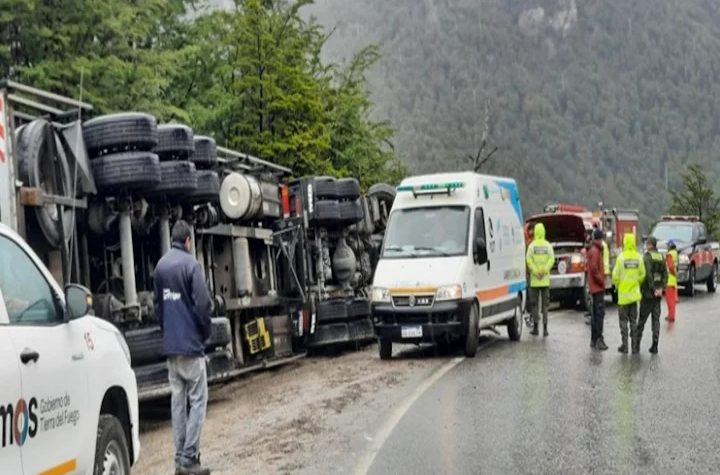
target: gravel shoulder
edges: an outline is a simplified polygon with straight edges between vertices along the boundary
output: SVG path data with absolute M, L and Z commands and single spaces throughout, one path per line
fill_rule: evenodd
M 376 345 L 366 349 L 336 357 L 305 358 L 294 363 L 211 388 L 207 419 L 203 432 L 201 446 L 203 462 L 211 466 L 214 475 L 237 475 L 241 473 L 331 475 L 354 473 L 355 464 L 388 414 L 410 394 L 414 388 L 452 357 L 448 355 L 434 355 L 435 349 L 416 350 L 400 348 L 396 358 L 390 361 L 379 361 Z M 141 422 L 141 457 L 133 472 L 144 475 L 165 475 L 174 473 L 172 432 L 168 412 L 169 402 L 142 407 Z

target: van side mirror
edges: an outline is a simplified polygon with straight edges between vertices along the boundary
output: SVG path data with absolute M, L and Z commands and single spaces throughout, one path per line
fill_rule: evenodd
M 474 241 L 473 250 L 474 260 L 477 265 L 481 265 L 486 264 L 488 260 L 487 248 L 484 238 L 476 237 Z
M 697 244 L 706 244 L 707 242 L 707 238 L 703 237 L 699 237 L 697 240 Z
M 89 314 L 92 306 L 92 293 L 85 287 L 78 284 L 67 284 L 64 289 L 66 306 L 66 319 L 70 320 L 82 317 Z

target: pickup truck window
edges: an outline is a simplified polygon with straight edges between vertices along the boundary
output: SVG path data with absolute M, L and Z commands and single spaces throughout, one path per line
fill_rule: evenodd
M 707 239 L 707 233 L 704 224 L 700 223 L 698 226 L 698 238 L 701 239 Z
M 660 241 L 665 241 L 672 240 L 684 242 L 693 242 L 695 225 L 692 223 L 686 223 L 669 222 L 665 223 L 658 223 L 652 232 L 652 236 L 653 236 Z
M 32 260 L 23 249 L 10 239 L 4 236 L 0 236 L 0 261 L 2 265 L 0 269 L 0 285 L 11 324 L 51 324 L 61 322 L 63 317 L 58 311 L 57 302 L 48 282 Z

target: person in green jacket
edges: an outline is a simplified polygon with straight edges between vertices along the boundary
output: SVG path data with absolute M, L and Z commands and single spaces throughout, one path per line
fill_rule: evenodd
M 651 314 L 652 342 L 649 352 L 654 354 L 658 352 L 658 345 L 660 330 L 660 325 L 661 305 L 663 293 L 666 287 L 668 278 L 668 271 L 667 266 L 663 257 L 657 250 L 657 239 L 651 235 L 647 240 L 646 245 L 646 251 L 644 255 L 644 263 L 647 273 L 647 277 L 644 281 L 641 288 L 642 296 L 637 331 L 637 339 L 632 349 L 632 353 L 638 353 L 643 331 L 648 318 Z
M 545 338 L 549 335 L 547 327 L 548 323 L 548 315 L 550 275 L 555 259 L 553 247 L 545 238 L 546 229 L 542 223 L 538 223 L 534 226 L 533 235 L 533 240 L 527 248 L 526 259 L 527 266 L 530 273 L 530 292 L 532 304 L 532 314 L 533 328 L 531 332 L 532 335 L 538 335 L 539 309 L 538 303 L 542 304 L 542 310 L 544 334 Z
M 628 353 L 628 332 L 630 335 L 633 347 L 639 346 L 637 330 L 638 308 L 638 303 L 641 299 L 640 287 L 645 278 L 646 271 L 643 258 L 636 248 L 636 239 L 633 233 L 628 233 L 623 236 L 623 250 L 618 256 L 612 274 L 612 280 L 618 291 L 619 321 L 622 341 L 618 351 L 622 353 Z

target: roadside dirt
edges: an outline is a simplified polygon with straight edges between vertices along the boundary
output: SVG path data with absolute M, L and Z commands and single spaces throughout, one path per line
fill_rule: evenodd
M 207 418 L 202 437 L 202 460 L 213 469 L 213 475 L 270 474 L 333 474 L 352 473 L 352 466 L 391 408 L 450 357 L 437 357 L 424 351 L 405 351 L 392 361 L 379 361 L 375 345 L 364 350 L 335 357 L 304 358 L 295 363 L 233 382 L 221 387 L 211 387 Z M 174 473 L 172 435 L 168 409 L 169 401 L 159 405 L 143 408 L 141 416 L 141 458 L 133 472 L 142 475 L 168 475 Z

